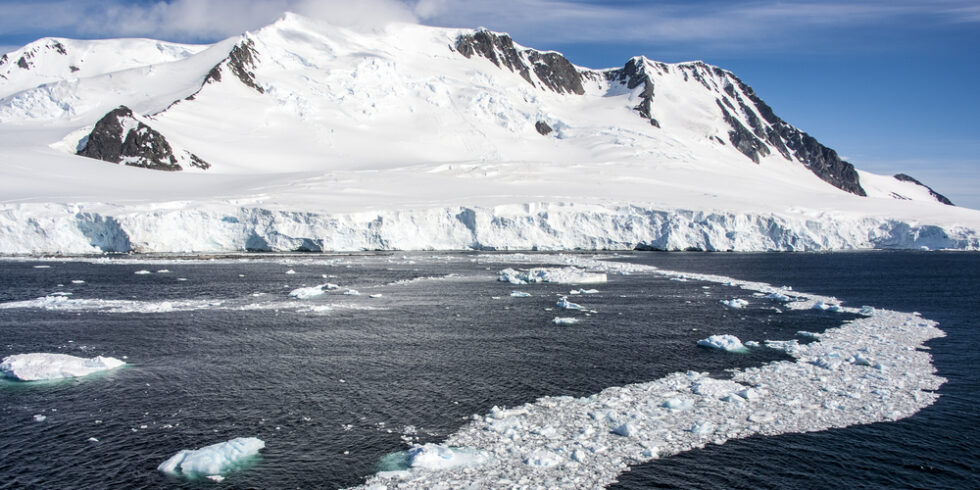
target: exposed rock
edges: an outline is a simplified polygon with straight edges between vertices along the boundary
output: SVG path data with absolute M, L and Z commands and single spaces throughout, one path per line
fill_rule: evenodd
M 553 52 L 542 52 L 531 49 L 519 49 L 508 35 L 494 33 L 485 29 L 481 29 L 472 34 L 458 36 L 455 46 L 456 51 L 467 58 L 478 56 L 485 58 L 499 67 L 506 67 L 511 71 L 517 73 L 529 83 L 537 86 L 534 80 L 535 76 L 544 87 L 558 93 L 568 93 L 581 95 L 585 93 L 582 81 L 582 74 L 561 54 Z
M 916 179 L 906 174 L 901 173 L 894 175 L 894 178 L 900 181 L 913 183 L 917 185 L 921 186 L 925 188 L 929 191 L 930 195 L 934 197 L 937 201 L 943 204 L 952 206 L 954 205 L 949 199 L 942 195 L 934 191 L 931 187 L 927 186 Z
M 770 154 L 770 149 L 758 138 L 726 109 L 720 101 L 716 99 L 718 105 L 722 112 L 725 122 L 732 128 L 729 132 L 729 139 L 733 146 L 756 163 L 760 163 L 760 158 Z
M 180 159 L 163 135 L 137 119 L 129 107 L 121 106 L 107 114 L 97 122 L 91 133 L 87 137 L 84 147 L 77 152 L 78 155 L 114 163 L 122 163 L 126 165 L 158 170 L 175 171 L 181 170 Z M 205 169 L 211 167 L 206 161 L 189 152 L 184 152 L 183 159 L 189 161 L 190 165 Z
M 204 80 L 204 84 L 215 82 L 220 82 L 222 79 L 222 66 L 227 66 L 230 71 L 245 85 L 254 89 L 260 93 L 264 93 L 264 89 L 256 83 L 253 70 L 257 65 L 258 54 L 254 46 L 254 40 L 246 38 L 246 39 L 234 46 L 230 52 L 228 57 L 211 69 Z
M 72 73 L 74 73 L 80 71 L 80 68 L 74 65 L 70 65 L 69 68 Z
M 30 67 L 27 61 L 24 56 L 21 56 L 17 63 L 18 66 L 23 69 L 30 69 Z
M 652 108 L 655 91 L 655 84 L 651 76 L 647 71 L 647 59 L 640 57 L 634 57 L 625 64 L 624 68 L 607 72 L 607 78 L 612 81 L 617 81 L 626 84 L 627 88 L 632 90 L 642 85 L 644 89 L 638 94 L 641 101 L 634 109 L 644 118 L 649 120 L 652 125 L 659 128 L 660 126 L 659 121 L 654 117 Z
M 536 122 L 535 127 L 538 133 L 542 135 L 546 135 L 550 134 L 553 130 L 545 121 L 540 120 Z

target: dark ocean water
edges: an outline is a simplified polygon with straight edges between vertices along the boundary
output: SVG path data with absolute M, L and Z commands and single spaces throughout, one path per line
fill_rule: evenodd
M 285 265 L 275 257 L 239 262 L 184 261 L 146 265 L 120 259 L 109 263 L 0 261 L 0 302 L 31 300 L 61 291 L 76 299 L 131 300 L 133 308 L 160 301 L 211 300 L 222 304 L 187 312 L 117 313 L 90 310 L 0 309 L 0 356 L 29 352 L 57 352 L 83 356 L 126 356 L 129 366 L 104 375 L 47 384 L 0 383 L 0 488 L 167 488 L 182 487 L 332 488 L 360 484 L 383 456 L 407 448 L 406 438 L 435 443 L 490 407 L 519 405 L 545 395 L 589 395 L 605 387 L 652 380 L 672 372 L 693 370 L 717 372 L 783 358 L 775 351 L 760 348 L 747 355 L 722 354 L 698 348 L 694 342 L 715 333 L 731 333 L 745 339 L 790 339 L 799 330 L 819 331 L 839 324 L 847 315 L 815 311 L 776 313 L 766 301 L 756 298 L 746 310 L 729 310 L 718 302 L 747 292 L 715 284 L 670 281 L 650 274 L 612 275 L 599 294 L 574 297 L 598 314 L 549 311 L 559 296 L 578 286 L 543 284 L 517 287 L 495 281 L 497 272 L 509 264 L 482 264 L 475 254 L 339 256 L 335 263 Z M 678 254 L 636 253 L 617 258 L 677 270 L 718 273 L 837 296 L 851 306 L 865 304 L 918 312 L 939 322 L 949 337 L 930 342 L 940 374 L 949 378 L 938 403 L 906 421 L 809 434 L 735 441 L 637 467 L 620 478 L 625 488 L 816 487 L 977 487 L 979 393 L 975 309 L 980 303 L 980 255 L 930 253 L 785 254 Z M 155 471 L 157 465 L 177 452 L 249 435 L 267 442 L 260 461 L 220 483 L 177 480 Z M 334 292 L 301 303 L 335 307 L 324 314 L 295 308 L 289 290 L 328 281 L 361 291 L 360 297 Z M 581 324 L 559 327 L 549 322 L 557 315 L 581 317 Z M 532 293 L 532 298 L 509 298 L 515 288 Z M 134 271 L 164 269 L 170 273 L 138 275 Z

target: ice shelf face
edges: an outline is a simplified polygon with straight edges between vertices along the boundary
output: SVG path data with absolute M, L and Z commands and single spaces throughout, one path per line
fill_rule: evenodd
M 552 488 L 598 488 L 613 482 L 628 466 L 729 440 L 759 435 L 809 432 L 906 418 L 936 401 L 944 378 L 937 376 L 928 351 L 921 349 L 926 341 L 945 335 L 934 322 L 913 313 L 841 306 L 839 311 L 865 315 L 815 337 L 816 341 L 803 345 L 795 341 L 767 341 L 764 345 L 752 340 L 753 347 L 783 350 L 795 360 L 772 362 L 759 367 L 732 370 L 732 379 L 715 379 L 702 372 L 678 372 L 649 382 L 609 388 L 588 397 L 543 397 L 535 402 L 512 408 L 495 407 L 487 414 L 478 416 L 439 445 L 447 452 L 465 450 L 486 456 L 471 467 L 435 466 L 375 475 L 367 480 L 365 488 L 429 488 L 439 484 L 453 488 L 508 488 L 517 485 Z M 819 304 L 836 303 L 836 299 L 720 276 L 663 271 L 644 266 L 598 261 L 578 256 L 554 258 L 556 264 L 602 273 L 653 273 L 675 278 L 716 282 L 766 294 L 793 295 L 786 308 L 807 309 Z M 541 256 L 489 256 L 487 260 L 540 262 Z M 731 346 L 738 340 L 725 335 L 708 338 L 713 346 Z M 435 455 L 443 452 L 430 447 Z

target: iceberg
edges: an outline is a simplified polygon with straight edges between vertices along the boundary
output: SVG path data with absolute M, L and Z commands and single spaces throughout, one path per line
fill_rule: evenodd
M 580 321 L 576 318 L 570 317 L 555 317 L 551 322 L 557 325 L 571 325 L 576 324 Z
M 264 441 L 254 437 L 234 438 L 229 441 L 215 444 L 194 450 L 182 450 L 159 465 L 156 469 L 168 475 L 193 479 L 204 477 L 218 476 L 239 469 L 259 454 L 259 451 L 265 447 Z
M 514 291 L 509 295 L 512 297 L 524 298 L 525 297 L 531 297 L 531 294 L 530 294 L 526 292 L 518 291 Z
M 84 358 L 63 354 L 41 353 L 30 353 L 7 356 L 0 364 L 0 374 L 6 377 L 21 381 L 31 381 L 48 380 L 86 376 L 98 372 L 114 369 L 122 366 L 127 363 L 115 358 L 98 356 L 93 358 Z
M 568 301 L 566 297 L 562 297 L 556 304 L 557 307 L 568 310 L 578 310 L 583 311 L 587 309 L 580 305 L 579 304 Z
M 736 336 L 728 334 L 724 334 L 722 335 L 713 335 L 707 338 L 698 341 L 697 345 L 704 347 L 731 352 L 747 352 L 747 349 Z
M 307 287 L 303 287 L 292 290 L 289 294 L 289 296 L 299 299 L 307 299 L 322 295 L 328 287 L 329 284 L 323 284 L 321 285 Z

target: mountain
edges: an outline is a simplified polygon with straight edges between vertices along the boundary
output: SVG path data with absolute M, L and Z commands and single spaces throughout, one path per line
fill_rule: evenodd
M 666 64 L 637 56 L 612 69 L 577 67 L 559 53 L 523 47 L 503 33 L 397 24 L 372 32 L 353 31 L 289 13 L 271 26 L 208 46 L 131 39 L 90 41 L 45 38 L 0 58 L 0 232 L 1 253 L 202 252 L 245 250 L 480 249 L 607 249 L 802 250 L 869 248 L 980 248 L 980 212 L 952 206 L 947 199 L 908 175 L 882 176 L 858 170 L 812 136 L 781 119 L 748 85 L 726 70 L 700 62 Z

